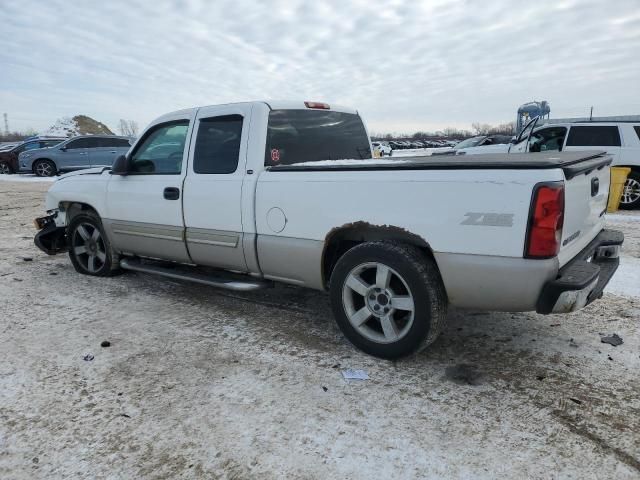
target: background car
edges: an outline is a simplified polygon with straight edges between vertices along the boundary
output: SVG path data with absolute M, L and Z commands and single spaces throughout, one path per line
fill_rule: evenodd
M 118 156 L 126 154 L 130 147 L 132 141 L 127 137 L 108 135 L 76 136 L 63 142 L 53 148 L 48 148 L 26 151 L 19 155 L 19 172 L 32 172 L 39 176 L 52 176 L 60 172 L 97 167 L 109 167 Z
M 372 142 L 372 147 L 374 151 L 374 152 L 378 152 L 380 157 L 387 156 L 391 156 L 393 150 L 390 145 L 384 142 Z
M 13 146 L 14 147 L 4 150 L 0 150 L 0 174 L 10 174 L 15 173 L 19 170 L 18 165 L 18 156 L 24 152 L 39 149 L 45 149 L 57 145 L 66 139 L 63 137 L 47 137 L 45 138 L 39 138 L 26 141 Z

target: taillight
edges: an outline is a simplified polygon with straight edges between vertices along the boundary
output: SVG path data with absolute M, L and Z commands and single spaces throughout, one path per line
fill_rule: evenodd
M 330 107 L 327 103 L 318 102 L 304 101 L 305 105 L 307 108 L 316 109 L 330 109 Z
M 525 253 L 525 257 L 532 258 L 548 258 L 556 256 L 560 249 L 564 216 L 564 185 L 560 183 L 538 184 L 534 190 L 533 201 L 531 205 L 529 224 Z

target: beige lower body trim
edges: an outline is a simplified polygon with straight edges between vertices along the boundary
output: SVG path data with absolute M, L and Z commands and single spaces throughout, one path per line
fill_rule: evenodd
M 458 307 L 490 311 L 535 311 L 538 298 L 545 283 L 555 278 L 559 269 L 558 259 L 535 260 L 520 258 L 444 253 L 433 253 L 440 271 L 450 304 Z
M 179 262 L 190 263 L 190 259 L 185 245 L 182 227 L 107 219 L 103 219 L 103 224 L 115 249 L 119 252 L 143 256 L 170 260 Z

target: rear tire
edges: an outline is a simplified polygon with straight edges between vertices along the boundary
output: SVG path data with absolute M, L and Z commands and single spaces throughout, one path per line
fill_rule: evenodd
M 619 208 L 627 210 L 636 209 L 640 208 L 640 172 L 633 170 L 635 171 L 630 172 L 626 180 Z
M 69 257 L 76 271 L 82 274 L 94 276 L 111 276 L 121 273 L 118 255 L 112 250 L 109 240 L 106 235 L 100 219 L 98 215 L 89 211 L 85 211 L 73 217 L 67 229 L 67 237 L 69 249 Z
M 383 358 L 392 359 L 402 357 L 423 349 L 435 341 L 445 325 L 447 309 L 447 298 L 435 261 L 415 247 L 401 243 L 378 241 L 360 244 L 345 253 L 338 261 L 331 275 L 330 294 L 333 312 L 339 327 L 347 338 L 357 347 L 366 353 Z
M 36 175 L 40 177 L 49 177 L 53 176 L 57 173 L 57 169 L 55 164 L 52 160 L 42 159 L 36 161 L 33 166 L 33 170 Z

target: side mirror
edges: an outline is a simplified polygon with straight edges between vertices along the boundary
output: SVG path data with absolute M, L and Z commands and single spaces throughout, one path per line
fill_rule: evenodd
M 111 171 L 111 175 L 121 175 L 123 176 L 128 174 L 128 158 L 124 155 L 119 155 L 115 160 L 112 166 Z

